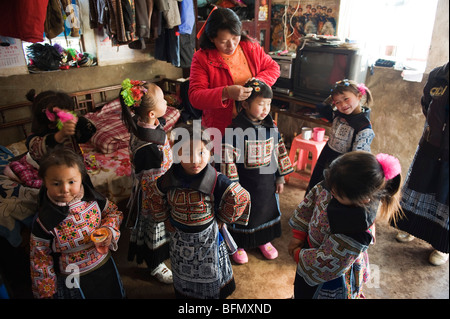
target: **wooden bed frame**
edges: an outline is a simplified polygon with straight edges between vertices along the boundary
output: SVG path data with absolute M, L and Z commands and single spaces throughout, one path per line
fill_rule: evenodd
M 104 105 L 117 97 L 121 88 L 121 84 L 71 93 L 67 94 L 72 97 L 74 101 L 75 107 L 74 111 L 81 115 L 90 112 L 94 112 L 100 109 Z M 0 123 L 0 130 L 13 127 L 20 127 L 25 139 L 30 132 L 26 130 L 32 121 L 31 117 L 10 121 L 6 120 L 5 112 L 9 110 L 23 110 L 24 113 L 31 114 L 31 110 L 32 102 L 27 101 L 25 102 L 0 106 L 0 114 L 1 118 Z M 165 93 L 179 93 L 179 86 L 176 80 L 167 79 L 161 76 L 158 76 L 153 79 L 148 81 L 158 84 L 162 88 Z

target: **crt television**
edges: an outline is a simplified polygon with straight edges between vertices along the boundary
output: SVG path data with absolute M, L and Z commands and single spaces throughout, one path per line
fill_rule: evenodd
M 329 95 L 332 88 L 336 82 L 345 79 L 353 80 L 359 83 L 364 83 L 367 72 L 367 62 L 357 50 L 346 49 L 332 46 L 323 45 L 321 46 L 307 46 L 298 49 L 294 65 L 294 84 L 293 91 L 294 95 L 303 100 L 313 103 L 323 102 Z

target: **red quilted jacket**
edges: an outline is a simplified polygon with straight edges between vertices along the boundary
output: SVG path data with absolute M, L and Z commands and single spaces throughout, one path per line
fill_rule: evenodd
M 218 51 L 215 49 L 201 49 L 194 54 L 190 72 L 189 99 L 192 106 L 203 111 L 202 120 L 202 125 L 206 127 L 214 127 L 219 129 L 223 135 L 226 127 L 231 124 L 233 107 L 233 100 L 228 100 L 222 101 L 222 91 L 225 86 L 234 84 L 230 70 Z M 272 86 L 276 81 L 280 74 L 280 70 L 279 66 L 263 49 L 257 42 L 241 41 L 240 44 L 247 59 L 253 77 L 257 78 Z

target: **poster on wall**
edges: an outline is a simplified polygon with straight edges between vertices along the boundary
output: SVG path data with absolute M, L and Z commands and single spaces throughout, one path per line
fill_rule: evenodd
M 271 42 L 270 51 L 286 50 L 294 52 L 301 43 L 304 36 L 311 34 L 329 36 L 335 36 L 337 30 L 339 11 L 340 0 L 317 0 L 312 2 L 302 1 L 288 1 L 288 4 L 282 3 L 273 3 L 272 7 L 271 26 Z

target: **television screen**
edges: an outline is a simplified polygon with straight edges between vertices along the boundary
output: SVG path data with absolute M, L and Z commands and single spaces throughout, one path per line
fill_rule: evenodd
M 321 52 L 311 52 L 305 51 L 301 57 L 301 64 L 302 66 L 301 71 L 298 75 L 300 84 L 303 89 L 315 91 L 323 91 L 327 89 L 331 89 L 336 82 L 345 78 L 347 74 L 347 64 L 348 56 L 344 54 L 337 54 Z
M 361 60 L 356 51 L 337 48 L 325 47 L 306 47 L 302 50 L 298 50 L 295 62 L 294 85 L 294 94 L 303 98 L 311 102 L 321 102 L 328 97 L 331 89 L 336 82 L 346 78 L 357 81 L 365 81 L 360 77 L 365 77 L 365 74 L 359 74 L 360 64 Z

